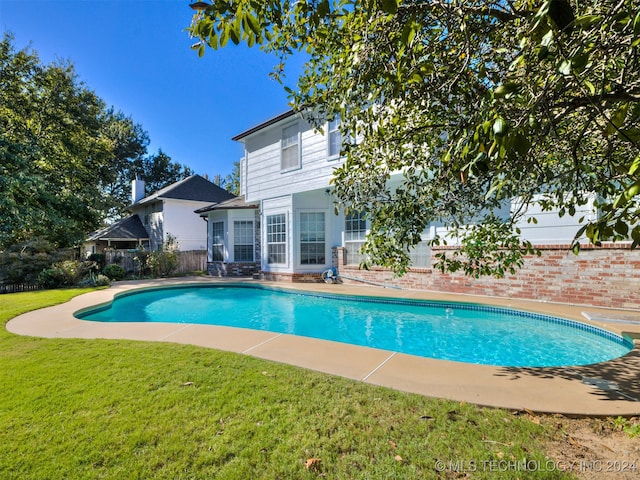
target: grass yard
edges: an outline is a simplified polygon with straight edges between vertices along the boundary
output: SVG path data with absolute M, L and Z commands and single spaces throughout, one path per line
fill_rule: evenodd
M 177 344 L 102 340 L 45 339 L 14 336 L 0 328 L 0 478 L 5 479 L 260 479 L 366 479 L 391 478 L 404 479 L 459 478 L 472 471 L 472 478 L 573 478 L 555 469 L 545 453 L 545 444 L 554 436 L 554 427 L 536 417 L 414 395 L 231 353 Z M 0 295 L 0 326 L 22 312 L 64 301 L 87 290 L 75 289 Z

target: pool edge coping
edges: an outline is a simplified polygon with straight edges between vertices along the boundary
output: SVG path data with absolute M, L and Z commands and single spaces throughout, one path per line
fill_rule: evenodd
M 393 352 L 343 344 L 346 348 L 339 348 L 333 342 L 283 334 L 278 339 L 241 351 L 223 348 L 214 340 L 212 345 L 202 345 L 200 328 L 184 328 L 186 324 L 133 324 L 132 328 L 93 330 L 85 325 L 97 323 L 73 318 L 74 312 L 112 301 L 117 294 L 139 289 L 216 283 L 264 285 L 287 291 L 320 291 L 334 293 L 357 290 L 357 295 L 373 297 L 418 297 L 428 300 L 434 297 L 463 298 L 462 302 L 505 307 L 504 302 L 527 304 L 525 308 L 511 304 L 506 306 L 544 315 L 555 309 L 563 311 L 553 315 L 591 325 L 621 335 L 627 333 L 622 326 L 587 320 L 581 314 L 584 306 L 537 304 L 509 299 L 496 302 L 494 297 L 473 296 L 473 302 L 466 296 L 406 290 L 395 292 L 370 287 L 330 286 L 323 284 L 286 284 L 249 280 L 230 280 L 197 277 L 129 282 L 116 282 L 111 288 L 83 294 L 66 303 L 27 313 L 11 319 L 5 326 L 13 334 L 61 338 L 109 338 L 186 343 L 249 355 L 342 376 L 365 382 L 429 396 L 467 402 L 487 406 L 580 416 L 634 416 L 640 414 L 640 402 L 611 398 L 611 392 L 597 391 L 576 377 L 575 371 L 584 367 L 547 367 L 543 368 L 497 367 L 423 358 L 398 353 L 393 355 L 380 366 L 376 362 L 382 351 L 388 356 Z M 603 372 L 611 376 L 612 364 L 622 364 L 620 369 L 640 372 L 640 342 L 635 339 L 633 350 L 622 358 L 603 363 Z M 225 327 L 224 335 L 241 342 L 244 330 Z M 341 365 L 332 358 L 331 352 L 339 352 L 349 358 L 353 365 Z M 635 400 L 640 397 L 640 391 L 632 391 Z M 589 371 L 598 371 L 597 365 L 588 367 Z M 199 325 L 207 330 L 220 327 Z M 175 330 L 175 326 L 183 331 L 180 337 Z M 196 336 L 189 341 L 189 332 Z M 549 388 L 556 392 L 549 396 Z M 640 334 L 640 327 L 633 331 Z M 411 371 L 418 372 L 412 378 Z

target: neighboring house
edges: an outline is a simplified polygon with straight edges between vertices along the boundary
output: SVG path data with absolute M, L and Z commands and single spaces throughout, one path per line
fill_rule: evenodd
M 101 252 L 107 249 L 135 249 L 158 250 L 167 239 L 167 235 L 172 235 L 177 241 L 179 250 L 205 250 L 207 245 L 207 233 L 203 220 L 195 210 L 234 198 L 234 195 L 198 175 L 193 175 L 168 186 L 148 196 L 144 195 L 145 182 L 135 179 L 132 183 L 132 203 L 128 208 L 132 215 L 101 230 L 90 235 L 85 243 L 85 250 L 89 253 Z
M 427 241 L 435 235 L 446 233 L 442 225 L 432 224 L 425 230 L 422 241 L 410 253 L 414 266 L 401 278 L 395 278 L 388 269 L 374 267 L 369 271 L 359 270 L 360 256 L 359 252 L 369 228 L 368 221 L 357 214 L 345 216 L 343 212 L 335 213 L 330 184 L 334 169 L 343 163 L 340 153 L 341 140 L 337 122 L 326 123 L 323 135 L 315 130 L 297 112 L 287 111 L 232 138 L 244 145 L 245 154 L 240 162 L 241 196 L 229 202 L 212 205 L 197 211 L 208 220 L 208 270 L 215 275 L 233 275 L 259 272 L 265 279 L 297 281 L 319 281 L 323 271 L 334 268 L 349 282 L 349 277 L 373 283 L 398 285 L 402 287 L 574 302 L 609 304 L 613 306 L 638 305 L 634 291 L 640 290 L 640 254 L 624 242 L 607 247 L 606 252 L 587 246 L 577 258 L 568 249 L 582 216 L 592 220 L 597 214 L 592 201 L 573 216 L 560 217 L 554 212 L 542 212 L 531 206 L 520 224 L 522 236 L 544 250 L 541 258 L 532 256 L 520 272 L 504 279 L 471 279 L 460 274 L 444 274 L 430 267 L 436 262 L 435 254 L 454 247 L 430 248 Z M 603 296 L 601 275 L 621 279 L 616 284 L 618 298 Z M 505 205 L 505 215 L 518 206 L 515 199 L 511 206 Z M 538 223 L 525 221 L 534 213 Z M 572 279 L 572 284 L 567 286 L 566 278 Z
M 101 253 L 106 250 L 148 249 L 149 243 L 149 234 L 143 225 L 140 219 L 137 215 L 131 215 L 89 235 L 84 243 L 84 250 L 87 254 L 96 253 Z

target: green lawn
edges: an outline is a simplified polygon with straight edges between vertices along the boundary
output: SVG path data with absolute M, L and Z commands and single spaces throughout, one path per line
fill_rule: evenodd
M 481 408 L 462 403 L 431 399 L 231 353 L 176 344 L 101 340 L 42 339 L 16 336 L 1 328 L 0 333 L 0 479 L 153 479 L 258 479 L 326 478 L 331 479 L 388 479 L 460 478 L 471 470 L 473 478 L 569 478 L 554 470 L 544 454 L 544 443 L 553 433 L 550 428 L 504 410 Z M 87 290 L 58 290 L 0 295 L 0 325 L 19 313 L 64 301 Z

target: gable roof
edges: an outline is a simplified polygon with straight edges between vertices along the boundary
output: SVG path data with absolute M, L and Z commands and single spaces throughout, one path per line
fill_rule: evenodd
M 100 230 L 91 233 L 85 241 L 110 240 L 133 240 L 148 239 L 149 236 L 138 215 L 131 215 L 112 224 Z
M 195 213 L 203 214 L 210 211 L 219 210 L 251 209 L 257 209 L 260 205 L 257 203 L 246 203 L 243 194 L 242 196 L 238 196 L 223 202 L 214 204 L 195 210 Z
M 296 113 L 294 110 L 290 110 L 268 120 L 245 131 L 231 138 L 234 141 L 239 141 L 252 134 L 260 130 L 292 116 Z
M 155 200 L 165 198 L 206 202 L 217 203 L 233 198 L 234 195 L 202 177 L 196 174 L 174 183 L 142 199 L 130 206 L 146 204 Z

